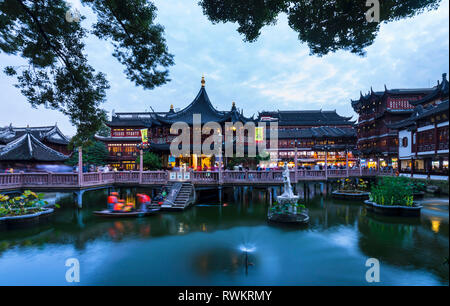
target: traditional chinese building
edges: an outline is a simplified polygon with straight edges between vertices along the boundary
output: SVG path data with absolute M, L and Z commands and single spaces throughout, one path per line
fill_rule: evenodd
M 141 130 L 147 130 L 148 139 L 150 146 L 150 150 L 161 155 L 163 162 L 163 167 L 168 168 L 185 165 L 195 169 L 202 168 L 210 168 L 215 166 L 216 157 L 204 155 L 190 154 L 187 156 L 171 156 L 170 151 L 170 145 L 176 136 L 171 133 L 171 125 L 177 122 L 182 122 L 188 124 L 190 128 L 191 141 L 195 146 L 195 142 L 192 138 L 194 125 L 193 119 L 195 114 L 201 114 L 201 119 L 198 123 L 203 125 L 209 122 L 217 122 L 221 127 L 222 131 L 225 131 L 225 122 L 240 122 L 244 124 L 254 119 L 244 117 L 242 110 L 240 112 L 233 101 L 233 103 L 230 111 L 218 111 L 212 104 L 205 89 L 205 79 L 202 78 L 200 91 L 194 100 L 188 106 L 181 110 L 175 111 L 173 104 L 168 112 L 121 113 L 113 113 L 111 121 L 106 124 L 111 128 L 111 137 L 105 137 L 96 136 L 96 138 L 106 144 L 110 153 L 110 162 L 112 166 L 119 169 L 132 170 L 137 169 L 136 158 L 138 154 L 138 150 L 137 146 L 141 143 Z M 201 140 L 203 141 L 208 135 L 203 135 Z
M 398 131 L 389 127 L 389 124 L 401 121 L 409 117 L 414 111 L 414 106 L 412 103 L 421 99 L 433 92 L 435 88 L 399 89 L 389 89 L 385 86 L 384 91 L 378 91 L 376 92 L 371 89 L 369 93 L 364 96 L 361 92 L 359 100 L 351 101 L 353 109 L 359 116 L 357 124 L 357 128 L 358 148 L 361 153 L 361 165 L 369 168 L 388 167 L 398 168 Z
M 14 127 L 11 123 L 8 127 L 0 128 L 0 148 L 15 140 L 20 138 L 28 133 L 44 144 L 44 145 L 65 155 L 70 155 L 72 152 L 68 149 L 68 145 L 70 140 L 63 134 L 56 124 L 54 126 L 36 127 Z
M 336 111 L 283 111 L 269 112 L 265 111 L 260 113 L 258 118 L 260 122 L 276 122 L 278 125 L 278 149 L 270 148 L 270 140 L 267 141 L 267 147 L 271 155 L 271 161 L 264 163 L 271 167 L 282 166 L 286 163 L 290 166 L 294 166 L 295 154 L 297 154 L 297 162 L 299 166 L 312 168 L 318 165 L 324 165 L 341 167 L 345 166 L 348 161 L 349 166 L 354 166 L 358 162 L 354 153 L 357 153 L 356 146 L 356 133 L 354 127 L 355 122 L 351 120 L 351 117 L 345 117 L 338 115 Z
M 66 148 L 68 140 L 59 130 L 56 126 L 52 128 L 15 128 L 11 127 L 0 130 L 0 140 L 2 144 L 0 147 L 0 170 L 11 168 L 23 171 L 35 171 L 41 165 L 61 165 L 70 157 L 60 152 L 61 151 L 67 152 Z M 60 151 L 53 149 L 57 147 Z
M 230 111 L 220 111 L 214 108 L 206 92 L 204 77 L 202 78 L 201 89 L 192 103 L 182 110 L 176 111 L 172 105 L 168 112 L 118 113 L 113 113 L 111 121 L 106 124 L 112 129 L 110 137 L 95 136 L 107 145 L 110 155 L 110 164 L 118 169 L 132 170 L 137 169 L 136 160 L 138 153 L 138 146 L 141 142 L 141 130 L 146 130 L 150 145 L 150 150 L 162 156 L 164 168 L 185 165 L 194 169 L 215 167 L 217 156 L 210 156 L 191 154 L 187 156 L 170 156 L 170 145 L 176 136 L 171 133 L 171 127 L 173 123 L 182 122 L 188 124 L 192 134 L 194 126 L 193 118 L 196 113 L 201 115 L 200 125 L 213 121 L 219 124 L 221 128 L 223 141 L 227 131 L 224 123 L 253 123 L 257 126 L 263 123 L 267 126 L 271 123 L 276 122 L 278 126 L 278 148 L 270 148 L 269 130 L 266 131 L 267 147 L 271 154 L 271 161 L 264 164 L 272 167 L 281 166 L 285 163 L 293 165 L 295 148 L 297 148 L 299 164 L 313 166 L 319 163 L 325 164 L 325 152 L 328 152 L 328 164 L 342 165 L 349 161 L 350 165 L 357 163 L 354 154 L 356 148 L 356 134 L 354 128 L 355 122 L 349 117 L 340 116 L 334 111 L 281 111 L 261 112 L 256 119 L 244 117 L 242 110 L 237 109 L 234 101 Z M 244 131 L 244 146 L 247 151 L 248 137 L 248 131 Z M 208 135 L 203 135 L 201 141 L 205 139 Z M 195 146 L 195 142 L 191 137 L 191 141 Z
M 414 177 L 425 178 L 448 178 L 449 136 L 449 121 L 448 117 L 449 105 L 449 83 L 444 73 L 441 82 L 440 81 L 433 91 L 421 99 L 409 102 L 415 107 L 413 113 L 406 119 L 389 125 L 389 127 L 398 131 L 398 148 L 400 163 L 399 172 L 403 175 L 410 175 Z

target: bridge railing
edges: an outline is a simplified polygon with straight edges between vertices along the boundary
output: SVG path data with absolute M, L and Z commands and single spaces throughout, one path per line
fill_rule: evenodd
M 54 173 L 48 175 L 52 178 L 50 178 L 51 185 L 62 186 L 77 186 L 78 184 L 78 174 L 70 173 Z
M 43 187 L 76 188 L 117 183 L 130 184 L 165 184 L 169 178 L 169 171 L 125 171 L 123 172 L 111 172 L 103 173 L 97 172 L 87 173 L 83 173 L 82 182 L 81 186 L 77 173 L 24 173 L 0 174 L 0 189 Z M 225 170 L 223 171 L 193 171 L 190 175 L 190 181 L 194 183 L 203 184 L 219 184 L 248 183 L 261 184 L 279 183 L 283 181 L 283 170 L 251 170 L 239 171 Z M 361 177 L 359 176 L 379 176 L 394 175 L 393 170 L 348 169 L 328 169 L 327 171 L 323 170 L 290 170 L 291 183 L 303 180 L 324 180 L 328 178 Z
M 146 183 L 149 184 L 154 183 L 163 184 L 167 182 L 168 180 L 168 172 L 164 171 L 152 171 L 150 172 L 142 172 L 142 183 Z
M 205 184 L 209 183 L 213 183 L 215 184 L 219 182 L 219 174 L 221 173 L 214 171 L 195 171 L 190 174 L 191 176 L 191 181 L 194 183 L 205 183 Z
M 137 171 L 133 171 L 127 172 L 129 171 L 125 172 L 115 172 L 115 182 L 118 183 L 139 183 L 139 172 Z

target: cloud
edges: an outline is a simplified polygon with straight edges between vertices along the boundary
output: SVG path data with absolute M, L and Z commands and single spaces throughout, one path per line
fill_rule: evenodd
M 249 116 L 262 110 L 287 109 L 337 109 L 341 115 L 349 116 L 354 115 L 349 100 L 359 98 L 359 91 L 368 92 L 373 85 L 374 90 L 382 90 L 385 84 L 390 88 L 432 87 L 444 72 L 448 72 L 449 60 L 449 0 L 444 0 L 438 10 L 424 13 L 412 18 L 382 25 L 375 43 L 367 49 L 367 55 L 362 57 L 341 51 L 321 57 L 310 56 L 308 47 L 298 41 L 297 34 L 287 25 L 286 15 L 281 15 L 278 24 L 264 28 L 258 41 L 254 43 L 244 43 L 234 24 L 212 24 L 203 14 L 196 0 L 154 0 L 158 10 L 157 22 L 164 26 L 169 51 L 175 55 L 175 66 L 170 68 L 171 82 L 152 91 L 137 87 L 124 76 L 123 67 L 111 56 L 112 48 L 109 43 L 90 36 L 87 42 L 86 51 L 91 64 L 98 70 L 106 73 L 111 84 L 107 102 L 102 106 L 109 111 L 143 111 L 151 107 L 157 111 L 167 111 L 172 103 L 177 108 L 185 108 L 195 97 L 200 87 L 201 75 L 205 74 L 207 91 L 214 106 L 221 110 L 230 110 L 232 100 Z M 8 124 L 10 120 L 17 125 L 44 125 L 58 122 L 63 131 L 69 134 L 75 132 L 68 119 L 54 111 L 44 110 L 32 110 L 18 90 L 14 88 L 12 79 L 0 75 L 0 87 L 4 100 L 0 103 L 10 103 L 8 118 L 0 118 L 0 126 Z M 1 67 L 7 64 L 21 63 L 20 59 L 0 54 Z M 80 10 L 87 18 L 87 25 L 96 18 L 83 6 Z

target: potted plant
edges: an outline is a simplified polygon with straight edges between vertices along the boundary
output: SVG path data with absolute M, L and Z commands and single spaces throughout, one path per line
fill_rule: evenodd
M 404 177 L 385 177 L 380 180 L 372 189 L 370 193 L 370 198 L 365 203 L 368 210 L 379 214 L 399 216 L 416 216 L 420 215 L 421 206 L 417 205 L 414 201 L 413 191 L 413 187 L 409 179 Z
M 38 223 L 40 219 L 45 219 L 55 211 L 51 208 L 44 207 L 48 204 L 44 199 L 44 194 L 37 194 L 29 190 L 27 190 L 20 195 L 12 197 L 0 194 L 0 223 L 5 227 L 7 227 L 19 224 L 34 223 Z
M 341 179 L 337 181 L 339 185 L 338 190 L 333 191 L 332 194 L 333 198 L 339 199 L 356 200 L 364 200 L 369 198 L 369 192 L 366 191 L 368 187 L 368 181 L 361 179 L 354 179 L 344 178 L 346 179 Z

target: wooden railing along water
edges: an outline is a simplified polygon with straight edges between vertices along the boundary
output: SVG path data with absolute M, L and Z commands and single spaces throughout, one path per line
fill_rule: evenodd
M 262 170 L 226 171 L 197 171 L 187 172 L 180 176 L 176 175 L 171 175 L 170 171 L 142 171 L 107 172 L 105 173 L 99 172 L 83 173 L 81 180 L 78 173 L 24 173 L 0 174 L 0 190 L 10 189 L 35 188 L 57 188 L 61 189 L 66 188 L 85 188 L 116 184 L 141 185 L 162 185 L 171 180 L 180 180 L 189 181 L 197 185 L 209 185 L 242 184 L 254 185 L 263 184 L 279 184 L 283 182 L 283 170 Z M 342 170 L 292 170 L 290 173 L 291 182 L 295 183 L 301 181 L 319 181 L 338 178 L 394 175 L 392 170 L 388 171 L 361 169 L 346 169 Z

